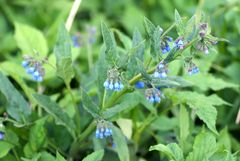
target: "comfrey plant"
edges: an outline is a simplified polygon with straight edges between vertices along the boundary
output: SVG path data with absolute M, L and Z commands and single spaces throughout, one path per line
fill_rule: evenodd
M 220 157 L 234 157 L 231 152 L 216 144 L 216 137 L 212 133 L 219 134 L 215 127 L 217 112 L 214 106 L 228 104 L 216 95 L 206 96 L 193 90 L 189 90 L 194 83 L 186 79 L 194 78 L 193 74 L 200 74 L 201 68 L 197 66 L 197 60 L 211 52 L 212 48 L 220 39 L 211 35 L 209 26 L 201 14 L 197 14 L 188 20 L 184 19 L 175 10 L 175 21 L 168 29 L 164 30 L 146 18 L 143 20 L 146 32 L 146 38 L 144 38 L 138 29 L 134 30 L 132 38 L 116 29 L 110 29 L 105 23 L 101 23 L 101 29 L 103 40 L 103 44 L 100 50 L 99 58 L 95 65 L 91 59 L 87 62 L 92 65 L 89 69 L 89 73 L 85 74 L 81 70 L 76 55 L 72 56 L 72 50 L 77 51 L 74 47 L 79 47 L 86 43 L 93 45 L 96 28 L 87 28 L 88 36 L 81 45 L 78 37 L 70 37 L 69 32 L 63 23 L 59 26 L 57 41 L 53 51 L 55 56 L 47 53 L 46 46 L 39 48 L 43 53 L 43 57 L 49 56 L 49 63 L 56 63 L 56 68 L 50 69 L 42 66 L 47 62 L 43 59 L 36 58 L 32 56 L 25 56 L 22 65 L 35 81 L 40 82 L 46 77 L 45 73 L 52 73 L 49 77 L 49 84 L 45 85 L 45 94 L 36 93 L 20 78 L 12 76 L 21 87 L 26 95 L 22 96 L 12 84 L 7 77 L 0 73 L 0 90 L 7 100 L 6 107 L 9 118 L 0 120 L 5 121 L 14 126 L 14 130 L 0 130 L 0 143 L 6 145 L 8 151 L 4 155 L 10 158 L 12 154 L 16 155 L 21 154 L 23 160 L 65 160 L 82 160 L 87 161 L 93 158 L 101 160 L 118 155 L 120 161 L 134 161 L 144 159 L 143 153 L 148 153 L 148 146 L 152 150 L 158 150 L 164 153 L 170 160 L 181 161 L 192 161 L 213 160 Z M 191 131 L 193 124 L 189 124 L 192 118 L 202 120 L 206 127 L 201 130 L 197 128 Z M 47 41 L 37 31 L 31 30 L 41 41 Z M 176 28 L 178 35 L 169 37 L 172 28 Z M 83 159 L 84 154 L 89 153 L 89 149 L 99 149 Z M 19 131 L 29 132 L 23 137 L 16 137 Z M 55 86 L 62 91 L 57 93 L 52 90 Z M 149 145 L 154 141 L 162 143 L 155 146 Z M 192 77 L 183 75 L 183 68 Z M 18 147 L 19 143 L 25 143 L 23 148 Z M 15 37 L 26 35 L 17 33 Z M 24 27 L 16 32 L 23 32 Z M 112 146 L 107 146 L 109 139 Z M 56 159 L 53 155 L 57 150 Z M 190 118 L 191 112 L 194 117 Z M 176 68 L 180 69 L 176 73 Z M 155 158 L 159 158 L 158 153 Z M 180 62 L 177 66 L 176 61 Z M 170 142 L 174 143 L 163 145 Z M 55 72 L 59 79 L 56 78 Z M 192 140 L 195 140 L 193 145 Z

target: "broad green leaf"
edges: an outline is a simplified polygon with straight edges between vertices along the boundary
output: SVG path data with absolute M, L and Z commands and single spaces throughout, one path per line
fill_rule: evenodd
M 215 137 L 211 133 L 204 131 L 201 132 L 201 133 L 196 136 L 193 147 L 193 151 L 189 153 L 189 154 L 186 159 L 186 161 L 205 161 L 209 160 L 209 158 L 213 155 L 216 150 L 216 141 Z
M 93 101 L 89 95 L 82 89 L 81 92 L 83 106 L 85 110 L 91 114 L 94 118 L 98 118 L 99 116 L 100 109 L 99 108 Z
M 65 126 L 71 135 L 75 138 L 75 133 L 74 131 L 76 127 L 73 121 L 59 106 L 56 102 L 52 101 L 49 97 L 44 95 L 34 94 L 33 96 L 34 98 L 41 107 L 52 116 L 55 118 L 55 121 L 57 125 L 61 125 Z
M 182 21 L 182 19 L 180 15 L 176 9 L 175 10 L 175 22 L 177 31 L 179 36 L 182 36 L 184 33 L 185 27 Z
M 47 118 L 48 117 L 43 117 L 45 118 L 42 118 L 36 121 L 34 126 L 30 129 L 29 140 L 30 145 L 32 150 L 36 152 L 37 151 L 41 148 L 45 146 L 46 146 L 46 140 L 47 142 L 46 133 L 46 129 L 44 127 L 45 122 Z
M 180 141 L 182 148 L 184 148 L 185 142 L 189 134 L 189 123 L 190 119 L 189 118 L 189 114 L 185 106 L 183 105 L 181 105 L 180 110 L 179 119 L 180 135 Z
M 7 155 L 13 146 L 13 145 L 9 143 L 4 141 L 0 141 L 0 158 L 2 158 Z
M 44 152 L 41 153 L 41 157 L 39 161 L 56 161 L 54 156 L 49 153 L 44 151 Z
M 149 151 L 156 150 L 160 151 L 167 155 L 170 160 L 177 161 L 184 161 L 183 154 L 183 153 L 179 146 L 175 143 L 170 143 L 172 144 L 169 144 L 166 146 L 162 144 L 155 145 L 150 147 L 149 150 Z
M 216 106 L 226 104 L 224 105 L 229 105 L 229 104 L 216 95 L 207 96 L 200 94 L 196 92 L 183 91 L 181 92 L 177 92 L 173 97 L 173 99 L 180 103 L 184 103 L 188 104 L 190 108 L 191 108 L 195 111 L 197 115 L 208 127 L 211 130 L 215 133 L 217 133 L 215 126 L 216 122 L 217 115 L 217 111 L 215 107 Z
M 209 88 L 215 91 L 220 90 L 227 88 L 229 88 L 238 89 L 239 87 L 238 85 L 230 82 L 228 82 L 220 78 L 215 78 L 217 77 L 210 74 L 198 74 L 198 75 L 191 77 L 188 78 L 188 80 L 189 80 L 202 90 L 205 91 L 209 89 Z
M 21 94 L 19 93 L 8 79 L 6 76 L 4 76 L 0 71 L 0 90 L 6 98 L 8 102 L 7 107 L 7 111 L 9 115 L 18 121 L 22 123 L 24 123 L 28 120 L 30 113 L 31 115 L 31 110 L 28 104 Z
M 131 139 L 132 135 L 133 127 L 133 123 L 131 119 L 127 119 L 119 118 L 120 119 L 116 120 L 117 123 L 120 128 L 125 136 L 129 139 Z
M 112 63 L 116 60 L 117 54 L 117 47 L 115 39 L 113 34 L 106 25 L 102 21 L 101 26 L 102 34 L 104 43 L 106 48 L 105 54 L 105 58 L 108 64 L 114 64 Z
M 68 32 L 66 29 L 64 24 L 63 23 L 59 26 L 57 42 L 55 46 L 54 51 L 56 57 L 57 75 L 63 79 L 66 83 L 70 83 L 71 80 L 74 75 L 73 67 L 72 63 L 71 44 L 71 40 Z
M 173 130 L 177 128 L 178 124 L 178 120 L 175 118 L 169 118 L 166 116 L 158 116 L 156 120 L 152 123 L 151 122 L 151 127 L 153 130 L 157 130 L 164 131 Z
M 170 87 L 188 87 L 192 85 L 192 83 L 188 81 L 183 79 L 182 77 L 174 76 L 168 76 L 170 77 L 162 78 L 163 79 L 156 78 L 152 78 L 152 79 L 151 83 L 155 86 L 172 88 Z
M 114 30 L 117 34 L 119 38 L 125 49 L 130 50 L 132 45 L 132 42 L 130 38 L 126 35 L 120 31 L 118 30 Z
M 65 157 L 62 157 L 57 151 L 56 161 L 67 161 L 63 158 Z
M 145 102 L 146 99 L 141 94 L 137 92 L 132 92 L 134 93 L 129 93 L 123 96 L 120 103 L 112 107 L 107 109 L 103 112 L 103 116 L 105 119 L 109 119 L 121 113 L 121 112 L 130 110 L 137 106 L 137 105 L 141 103 L 142 104 L 148 109 L 153 112 L 156 112 L 154 107 L 153 107 L 149 105 Z
M 156 27 L 150 20 L 145 17 L 144 18 L 144 25 L 147 33 L 150 38 L 153 34 L 156 28 Z
M 47 56 L 48 50 L 48 48 L 46 40 L 42 32 L 35 28 L 28 25 L 17 22 L 14 23 L 15 28 L 15 32 L 14 36 L 17 43 L 17 46 L 21 49 L 22 53 L 27 54 L 33 54 L 33 50 L 36 50 L 39 54 L 39 55 L 43 57 Z
M 225 150 L 231 151 L 231 141 L 228 130 L 229 129 L 225 128 L 224 129 L 220 131 L 218 138 L 218 142 L 217 143 L 219 147 L 223 147 L 223 149 L 227 149 Z
M 100 150 L 96 151 L 87 156 L 82 160 L 84 161 L 101 161 L 104 155 L 104 150 Z
M 132 48 L 137 48 L 134 53 L 135 54 L 131 54 L 135 56 L 142 61 L 143 61 L 144 49 L 145 48 L 144 45 L 142 36 L 140 32 L 137 28 L 135 28 L 133 33 L 132 44 Z
M 235 156 L 228 151 L 224 150 L 225 151 L 217 152 L 208 160 L 213 161 L 237 161 Z
M 114 126 L 112 126 L 113 134 L 113 141 L 115 145 L 116 143 L 116 150 L 118 154 L 120 161 L 130 161 L 129 151 L 128 149 L 127 142 L 125 137 L 121 131 L 121 130 Z
M 29 159 L 21 157 L 22 160 L 25 161 L 38 161 L 40 159 L 41 155 L 39 152 L 38 154 L 37 154 L 31 159 Z
M 195 22 L 196 22 L 195 19 L 195 15 L 191 17 L 187 23 L 185 28 L 185 32 L 184 35 L 185 33 L 184 37 L 185 36 L 187 41 L 191 41 L 195 36 L 197 34 L 197 30 Z

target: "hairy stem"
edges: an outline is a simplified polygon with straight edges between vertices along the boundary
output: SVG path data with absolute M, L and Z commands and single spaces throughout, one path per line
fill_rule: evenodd
M 78 9 L 80 5 L 82 0 L 75 0 L 73 4 L 70 12 L 65 25 L 67 30 L 70 31 L 72 24 L 76 15 Z

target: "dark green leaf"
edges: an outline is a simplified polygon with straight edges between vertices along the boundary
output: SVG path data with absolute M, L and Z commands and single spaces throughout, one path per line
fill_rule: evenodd
M 116 150 L 118 154 L 120 161 L 130 161 L 129 151 L 128 149 L 127 142 L 125 137 L 121 131 L 121 130 L 114 126 L 112 126 L 113 134 L 113 141 L 115 145 L 116 143 Z
M 56 102 L 52 101 L 49 97 L 44 95 L 34 94 L 33 96 L 39 105 L 45 109 L 49 114 L 55 118 L 55 120 L 56 124 L 65 126 L 72 136 L 75 138 L 75 133 L 74 131 L 76 126 L 75 125 L 72 119 L 61 109 Z
M 82 96 L 82 101 L 84 109 L 90 113 L 94 118 L 98 118 L 99 116 L 100 109 L 99 108 L 92 100 L 90 96 L 89 98 L 89 96 L 82 88 L 81 92 Z
M 101 161 L 104 155 L 104 150 L 100 150 L 96 151 L 92 153 L 83 159 L 83 161 Z
M 8 79 L 9 78 L 5 77 L 0 71 L 0 90 L 6 98 L 8 102 L 7 109 L 7 111 L 11 117 L 22 123 L 25 123 L 31 113 L 31 110 L 28 104 L 23 97 L 14 87 Z
M 113 34 L 106 25 L 102 21 L 101 26 L 102 34 L 104 43 L 106 48 L 105 54 L 105 58 L 108 64 L 113 64 L 113 62 L 115 62 L 117 55 L 117 47 L 115 39 Z
M 66 29 L 64 24 L 61 24 L 59 28 L 58 33 L 57 43 L 54 49 L 55 57 L 56 55 L 57 65 L 57 75 L 63 79 L 66 83 L 70 83 L 71 80 L 74 75 L 72 63 L 71 46 L 71 40 L 67 30 Z

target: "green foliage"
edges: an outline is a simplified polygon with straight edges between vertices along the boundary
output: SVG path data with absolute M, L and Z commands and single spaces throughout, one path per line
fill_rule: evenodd
M 210 1 L 185 1 L 181 0 L 163 1 L 146 0 L 136 1 L 129 0 L 103 1 L 83 0 L 77 12 L 70 30 L 66 30 L 65 23 L 69 15 L 73 1 L 63 0 L 37 0 L 33 1 L 21 0 L 10 1 L 0 0 L 0 37 L 1 41 L 0 50 L 0 157 L 2 161 L 64 161 L 68 160 L 99 161 L 146 161 L 165 160 L 176 161 L 238 161 L 240 157 L 238 152 L 240 148 L 239 127 L 235 122 L 239 108 L 239 54 L 240 46 L 239 13 L 240 3 L 234 0 Z M 39 61 L 43 68 L 44 81 L 35 83 L 21 65 L 25 54 L 31 55 L 33 60 Z M 114 91 L 103 86 L 106 79 L 111 83 L 120 82 L 125 86 L 119 91 Z M 166 73 L 167 77 L 163 78 L 155 78 L 155 71 Z M 189 76 L 188 74 L 195 66 L 199 69 L 199 73 Z M 107 73 L 112 68 L 116 69 L 117 76 Z M 104 132 L 104 138 L 98 137 L 97 129 Z M 169 44 L 170 51 L 164 54 L 163 50 Z M 178 40 L 183 40 L 183 45 L 179 48 Z M 107 134 L 108 130 L 112 130 L 112 135 Z M 152 96 L 155 103 L 150 102 Z M 158 95 L 161 100 L 156 102 Z

